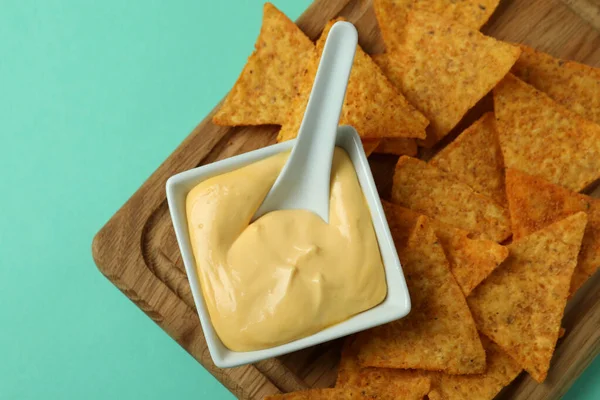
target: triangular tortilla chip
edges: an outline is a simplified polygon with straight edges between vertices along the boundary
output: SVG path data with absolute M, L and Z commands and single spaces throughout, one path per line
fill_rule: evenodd
M 417 388 L 421 391 L 411 392 L 411 388 L 399 388 L 385 384 L 380 385 L 371 385 L 368 387 L 349 387 L 321 389 L 314 389 L 303 391 L 277 395 L 266 396 L 263 400 L 395 400 L 399 399 L 408 400 L 422 400 L 424 396 L 422 393 L 422 388 Z
M 497 345 L 482 335 L 481 341 L 486 352 L 487 367 L 485 373 L 477 375 L 453 375 L 437 373 L 431 375 L 432 381 L 431 389 L 428 395 L 429 400 L 462 400 L 466 399 L 475 400 L 492 400 L 499 392 L 519 375 L 522 369 L 518 364 Z
M 373 57 L 375 62 L 379 65 L 387 77 L 395 84 L 411 103 L 432 122 L 427 131 L 427 139 L 423 144 L 428 147 L 432 146 L 451 131 L 468 111 L 482 98 L 508 73 L 520 54 L 519 47 L 502 42 L 456 23 L 448 21 L 434 14 L 422 12 L 412 12 L 408 16 L 401 43 L 395 51 Z
M 358 360 L 358 348 L 355 335 L 347 338 L 344 344 L 338 369 L 338 375 L 336 383 L 336 388 L 347 387 L 365 387 L 380 386 L 387 385 L 394 393 L 398 393 L 396 398 L 412 398 L 420 400 L 430 391 L 430 378 L 423 371 L 383 368 L 360 367 Z M 411 396 L 407 396 L 410 392 Z
M 466 296 L 496 268 L 508 255 L 508 249 L 500 244 L 488 240 L 477 238 L 469 238 L 468 232 L 442 223 L 434 219 L 429 219 L 430 223 L 439 239 L 449 264 L 452 273 L 464 294 Z M 420 214 L 398 205 L 382 201 L 383 206 L 390 229 L 395 240 L 402 242 L 402 236 L 407 236 L 413 229 Z
M 412 306 L 411 312 L 406 318 L 358 334 L 359 362 L 363 366 L 441 371 L 453 374 L 463 374 L 482 373 L 485 369 L 485 354 L 463 293 L 451 274 L 445 255 L 437 238 L 426 217 L 420 216 L 406 244 L 396 243 L 411 298 Z
M 393 180 L 392 195 L 392 201 L 403 206 L 452 226 L 463 229 L 471 233 L 478 233 L 497 242 L 501 242 L 510 236 L 510 217 L 507 209 L 502 207 L 492 200 L 475 192 L 470 186 L 457 180 L 452 176 L 418 159 L 402 156 L 397 163 Z
M 596 272 L 600 266 L 600 200 L 577 193 L 516 170 L 508 169 L 506 173 L 506 184 L 514 239 L 519 239 L 577 212 L 584 211 L 588 216 L 588 222 L 578 258 L 578 263 L 573 275 L 570 288 L 570 295 L 574 294 L 588 278 Z
M 240 76 L 221 107 L 213 117 L 213 123 L 220 125 L 236 126 L 244 125 L 283 124 L 285 116 L 298 92 L 304 70 L 314 51 L 314 45 L 306 35 L 286 16 L 270 3 L 264 3 L 263 22 L 259 36 L 255 44 L 255 50 L 249 58 Z
M 600 177 L 600 126 L 587 120 L 555 102 L 551 98 L 510 74 L 494 89 L 494 107 L 497 120 L 496 127 L 506 167 L 521 170 L 530 174 L 542 177 L 546 180 L 575 191 L 581 191 Z
M 477 30 L 487 21 L 494 11 L 500 0 L 462 0 L 458 1 L 454 0 L 373 0 L 373 6 L 385 44 L 388 52 L 393 51 L 400 39 L 400 35 L 403 30 L 408 12 L 413 11 L 434 13 L 448 20 L 452 20 L 460 23 L 467 27 Z
M 395 138 L 382 138 L 377 148 L 373 149 L 375 153 L 386 154 L 400 155 L 417 156 L 417 145 L 415 139 Z
M 541 382 L 545 380 L 557 340 L 571 281 L 587 220 L 586 213 L 580 212 L 557 222 L 528 236 L 515 241 L 509 246 L 510 254 L 506 261 L 472 292 L 467 300 L 480 331 L 496 343 L 525 369 L 536 381 Z
M 516 76 L 539 90 L 548 94 L 551 98 L 565 107 L 600 125 L 600 69 L 572 61 L 567 61 L 555 58 L 546 53 L 540 52 L 521 44 L 522 53 L 517 62 L 513 67 L 512 71 Z
M 386 78 L 370 57 L 358 46 L 356 51 L 353 65 L 340 118 L 340 125 L 351 125 L 356 129 L 362 138 L 373 139 L 379 139 L 384 137 L 403 138 L 425 138 L 425 129 L 428 124 L 427 119 L 413 107 L 395 87 Z M 304 79 L 301 85 L 300 95 L 296 99 L 278 136 L 278 142 L 295 138 L 301 123 L 318 65 L 318 57 L 313 57 L 308 64 Z M 330 29 L 337 20 L 329 22 L 317 43 L 317 52 L 320 56 Z
M 504 170 L 502 154 L 495 129 L 495 119 L 493 113 L 487 113 L 464 131 L 452 142 L 434 156 L 428 163 L 452 175 L 470 186 L 477 192 L 494 200 L 503 206 L 507 205 L 504 183 Z
M 389 385 L 391 390 L 398 391 L 397 387 L 408 389 L 420 400 L 427 393 L 430 400 L 461 400 L 465 399 L 480 400 L 492 400 L 500 391 L 518 376 L 522 369 L 515 361 L 494 343 L 481 334 L 480 339 L 486 353 L 486 370 L 484 374 L 454 375 L 430 371 L 360 367 L 357 357 L 357 348 L 354 336 L 345 341 L 338 370 L 338 376 L 335 387 L 368 387 L 372 385 Z M 408 397 L 398 396 L 397 399 L 404 399 Z

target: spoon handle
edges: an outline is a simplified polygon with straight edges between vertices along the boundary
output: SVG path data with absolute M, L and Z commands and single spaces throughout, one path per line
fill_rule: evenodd
M 271 191 L 259 209 L 255 218 L 272 209 L 269 204 L 269 200 L 278 203 L 277 209 L 306 209 L 314 212 L 328 223 L 329 215 L 330 176 L 337 129 L 359 36 L 354 26 L 347 22 L 337 22 L 332 27 L 327 38 L 307 106 L 297 137 L 297 141 L 286 164 L 282 170 Z

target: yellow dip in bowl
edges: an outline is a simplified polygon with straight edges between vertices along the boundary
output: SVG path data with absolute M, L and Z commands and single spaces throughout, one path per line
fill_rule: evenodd
M 301 210 L 286 210 L 271 212 L 251 223 L 251 219 L 273 184 L 290 153 L 282 153 L 200 183 L 189 192 L 186 201 L 188 227 L 199 280 L 214 329 L 225 346 L 234 351 L 250 351 L 269 348 L 305 337 L 371 308 L 383 301 L 387 292 L 385 273 L 370 213 L 351 160 L 343 149 L 336 147 L 332 164 L 329 225 L 312 212 Z

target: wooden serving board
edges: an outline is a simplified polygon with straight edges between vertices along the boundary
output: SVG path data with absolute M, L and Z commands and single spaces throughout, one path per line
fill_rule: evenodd
M 231 128 L 214 126 L 210 113 L 97 234 L 93 243 L 93 256 L 101 272 L 232 392 L 240 399 L 262 399 L 265 395 L 314 387 L 326 387 L 334 384 L 339 356 L 339 340 L 274 359 L 232 369 L 219 369 L 212 363 L 199 322 L 168 212 L 165 191 L 166 180 L 176 173 L 274 143 L 278 126 Z M 483 31 L 487 34 L 506 41 L 525 43 L 559 57 L 575 60 L 600 67 L 600 3 L 596 0 L 503 0 Z M 600 281 L 598 276 L 591 280 L 568 305 L 563 324 L 567 333 L 557 347 L 547 381 L 539 385 L 524 373 L 497 397 L 503 399 L 557 399 L 564 393 L 600 350 L 600 292 L 597 288 Z M 337 16 L 344 16 L 358 27 L 361 46 L 369 53 L 383 52 L 384 48 L 370 0 L 316 0 L 296 22 L 311 39 L 316 39 L 327 21 Z M 370 161 L 382 198 L 388 196 L 395 157 L 374 155 Z M 461 123 L 457 131 L 471 122 L 489 107 L 489 101 L 482 101 Z

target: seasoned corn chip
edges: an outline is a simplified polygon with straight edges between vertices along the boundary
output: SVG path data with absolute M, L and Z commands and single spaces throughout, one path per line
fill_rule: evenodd
M 358 46 L 356 52 L 352 69 L 340 118 L 340 124 L 352 125 L 363 139 L 400 138 L 425 138 L 425 129 L 428 124 L 427 119 L 413 107 L 395 87 L 386 78 L 370 57 Z M 318 65 L 319 58 L 329 31 L 337 20 L 328 22 L 317 44 L 317 52 L 319 56 L 312 57 L 309 63 L 301 85 L 300 95 L 296 98 L 277 138 L 279 142 L 295 138 L 302 121 Z
M 567 61 L 555 58 L 547 54 L 525 46 L 521 45 L 522 52 L 512 71 L 516 76 L 539 90 L 548 94 L 551 98 L 565 107 L 600 125 L 600 69 L 572 61 Z
M 600 200 L 577 193 L 516 170 L 508 169 L 506 173 L 506 180 L 508 199 L 514 239 L 519 239 L 543 228 L 570 215 L 583 211 L 588 214 L 588 221 L 582 242 L 581 249 L 571 283 L 570 294 L 572 295 L 582 286 L 585 281 L 597 271 L 600 266 Z
M 434 219 L 429 220 L 441 244 L 448 261 L 452 274 L 466 296 L 496 268 L 508 255 L 508 249 L 492 241 L 479 238 L 469 238 L 468 232 L 442 223 Z M 383 206 L 393 238 L 401 242 L 403 236 L 407 236 L 413 229 L 420 214 L 398 205 L 382 201 Z
M 410 11 L 429 12 L 439 15 L 445 19 L 456 21 L 467 27 L 477 30 L 487 21 L 498 5 L 499 0 L 380 0 L 373 0 L 373 6 L 385 44 L 388 52 L 393 51 L 401 37 L 402 32 L 406 21 L 406 16 Z
M 434 14 L 422 12 L 413 12 L 408 15 L 407 23 L 402 38 L 401 45 L 392 52 L 372 57 L 388 78 L 395 84 L 411 103 L 432 122 L 427 131 L 427 140 L 422 144 L 430 148 L 451 131 L 468 111 L 481 99 L 508 73 L 520 54 L 519 47 L 502 42 L 456 23 L 448 21 Z
M 469 185 L 458 181 L 452 176 L 418 159 L 402 156 L 398 162 L 393 180 L 392 195 L 392 201 L 403 206 L 436 219 L 441 222 L 463 229 L 471 233 L 477 233 L 494 241 L 501 242 L 510 236 L 510 217 L 507 209 L 502 207 L 490 199 L 477 193 Z
M 499 392 L 519 375 L 522 369 L 518 364 L 497 345 L 482 335 L 481 340 L 486 352 L 486 358 L 487 364 L 485 373 L 477 375 L 453 375 L 437 373 L 431 376 L 432 382 L 432 388 L 428 395 L 429 400 L 492 400 Z
M 255 45 L 255 49 L 234 86 L 221 107 L 213 117 L 213 123 L 220 125 L 234 126 L 245 125 L 282 124 L 294 98 L 297 96 L 304 71 L 308 62 L 314 53 L 314 45 L 306 35 L 286 16 L 270 3 L 265 3 L 261 31 Z
M 421 371 L 383 368 L 360 367 L 358 360 L 358 347 L 356 344 L 356 337 L 353 336 L 346 339 L 341 356 L 336 384 L 336 388 L 345 387 L 364 387 L 381 386 L 386 385 L 400 398 L 412 398 L 420 400 L 430 391 L 430 379 Z
M 480 331 L 491 339 L 522 366 L 536 381 L 541 382 L 545 380 L 558 337 L 563 314 L 587 219 L 585 212 L 579 212 L 518 240 L 509 245 L 510 254 L 506 261 L 472 292 L 467 301 Z
M 452 276 L 445 255 L 437 238 L 426 217 L 420 216 L 409 238 L 396 242 L 412 301 L 412 311 L 408 316 L 402 319 L 358 334 L 359 362 L 362 366 L 442 371 L 452 374 L 466 374 L 481 373 L 485 371 L 485 354 L 462 291 Z
M 600 177 L 600 126 L 583 118 L 555 102 L 551 98 L 510 74 L 494 89 L 494 104 L 497 121 L 496 126 L 505 166 L 523 171 L 574 191 L 581 191 Z
M 502 154 L 495 129 L 495 119 L 493 113 L 486 113 L 484 116 L 464 131 L 452 142 L 434 156 L 428 163 L 452 175 L 457 179 L 466 183 L 477 192 L 494 200 L 503 207 L 507 205 L 504 183 L 504 170 Z

